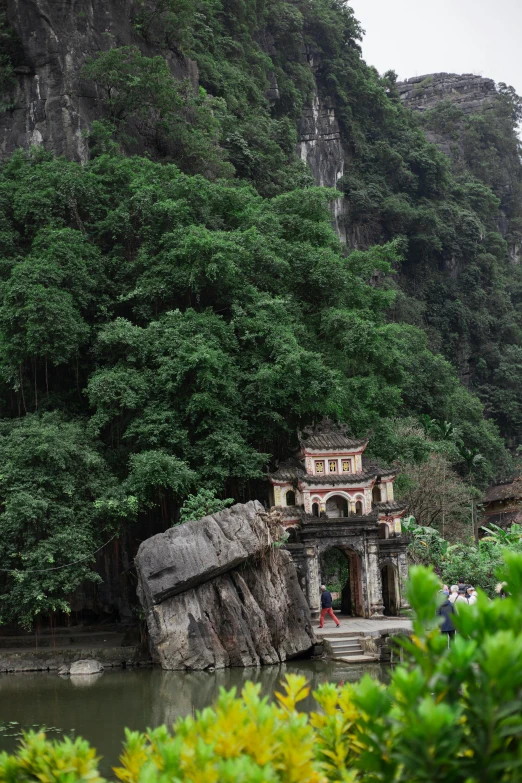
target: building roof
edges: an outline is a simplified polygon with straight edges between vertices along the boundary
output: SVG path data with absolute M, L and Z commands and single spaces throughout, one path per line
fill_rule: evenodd
M 490 503 L 495 501 L 516 498 L 522 500 L 522 482 L 518 479 L 516 479 L 490 486 L 486 492 L 483 503 Z
M 366 482 L 375 478 L 375 473 L 370 471 L 365 471 L 357 473 L 337 474 L 312 475 L 310 474 L 304 474 L 298 478 L 302 483 L 312 485 L 326 485 L 339 486 L 353 484 L 358 484 Z
M 332 527 L 346 526 L 353 527 L 359 525 L 371 526 L 378 524 L 378 514 L 376 510 L 372 510 L 368 515 L 351 515 L 347 517 L 339 517 L 333 518 L 324 516 L 318 517 L 308 514 L 303 514 L 302 519 L 302 524 L 304 528 L 317 527 L 319 528 L 327 526 Z
M 324 451 L 333 450 L 356 450 L 366 446 L 368 439 L 354 438 L 347 433 L 345 425 L 333 423 L 329 418 L 324 418 L 321 422 L 313 427 L 307 428 L 298 434 L 302 448 L 308 450 Z
M 480 520 L 480 526 L 482 529 L 492 524 L 502 528 L 508 528 L 515 523 L 520 524 L 522 521 L 522 510 L 516 510 L 489 514 Z
M 294 483 L 299 478 L 306 475 L 306 473 L 300 462 L 294 459 L 288 459 L 280 464 L 273 473 L 269 474 L 269 478 L 277 482 L 287 482 Z
M 312 435 L 301 441 L 302 448 L 308 450 L 326 451 L 329 450 L 347 450 L 347 451 L 360 449 L 366 445 L 368 441 L 365 439 L 355 439 L 341 433 L 330 432 Z
M 379 503 L 375 506 L 379 513 L 391 514 L 401 512 L 406 509 L 406 504 L 395 501 L 385 502 Z
M 397 472 L 397 469 L 386 465 L 380 461 L 375 459 L 363 457 L 362 461 L 363 469 L 367 472 L 372 472 L 376 476 L 380 478 L 395 476 Z

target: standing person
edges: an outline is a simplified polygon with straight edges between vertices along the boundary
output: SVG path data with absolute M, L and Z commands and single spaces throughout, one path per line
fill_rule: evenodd
M 469 586 L 467 590 L 468 601 L 469 605 L 472 605 L 476 603 L 478 598 L 477 592 L 473 586 Z
M 464 585 L 459 585 L 457 595 L 453 603 L 456 609 L 458 609 L 459 604 L 463 602 L 468 603 L 468 596 L 466 590 L 467 590 L 466 585 L 462 584 Z
M 459 594 L 462 590 L 462 592 L 466 592 L 468 586 L 461 577 L 458 581 L 458 588 Z
M 446 634 L 448 647 L 455 637 L 455 628 L 453 622 L 452 616 L 455 612 L 455 607 L 444 590 L 443 589 L 444 600 L 440 607 L 437 610 L 437 615 L 441 616 L 443 619 L 441 626 L 441 632 Z
M 458 585 L 452 585 L 450 589 L 450 594 L 449 599 L 452 604 L 454 604 L 458 596 Z
M 508 598 L 508 594 L 505 588 L 508 584 L 505 582 L 501 582 L 496 585 L 495 590 L 499 598 L 504 599 Z
M 320 623 L 319 627 L 322 628 L 324 627 L 324 619 L 327 614 L 333 619 L 337 627 L 339 627 L 340 623 L 337 619 L 334 613 L 332 608 L 333 602 L 331 593 L 327 590 L 325 585 L 320 585 L 321 595 L 321 606 Z

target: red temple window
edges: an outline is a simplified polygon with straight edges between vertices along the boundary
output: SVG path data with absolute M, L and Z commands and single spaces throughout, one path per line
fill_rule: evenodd
M 343 460 L 342 463 L 342 469 L 343 473 L 350 473 L 351 471 L 351 461 L 349 460 Z
M 330 460 L 329 463 L 329 472 L 332 473 L 336 473 L 338 468 L 337 465 L 337 460 Z
M 324 461 L 317 461 L 316 460 L 315 465 L 316 474 L 324 474 L 325 470 L 325 466 Z

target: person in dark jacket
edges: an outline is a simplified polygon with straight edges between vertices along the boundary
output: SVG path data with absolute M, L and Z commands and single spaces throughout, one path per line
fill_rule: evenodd
M 321 591 L 321 606 L 320 623 L 319 627 L 322 628 L 324 627 L 324 620 L 327 613 L 335 622 L 337 627 L 339 627 L 340 623 L 337 619 L 333 611 L 333 602 L 331 593 L 327 590 L 325 585 L 321 585 L 320 589 Z
M 448 596 L 444 593 L 444 600 L 440 607 L 437 610 L 437 615 L 441 616 L 443 619 L 441 626 L 441 632 L 447 635 L 448 645 L 452 642 L 455 636 L 455 628 L 453 624 L 452 616 L 455 612 L 455 605 L 450 601 Z

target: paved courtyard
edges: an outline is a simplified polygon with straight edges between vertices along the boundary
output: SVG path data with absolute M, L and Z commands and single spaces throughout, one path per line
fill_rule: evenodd
M 342 625 L 337 629 L 332 619 L 327 616 L 325 619 L 324 628 L 320 629 L 317 622 L 314 631 L 317 636 L 333 636 L 349 633 L 360 635 L 370 635 L 384 631 L 399 629 L 404 630 L 410 630 L 412 626 L 411 620 L 407 618 L 397 617 L 385 617 L 381 619 L 368 619 L 356 617 L 345 617 L 339 614 L 337 618 Z

